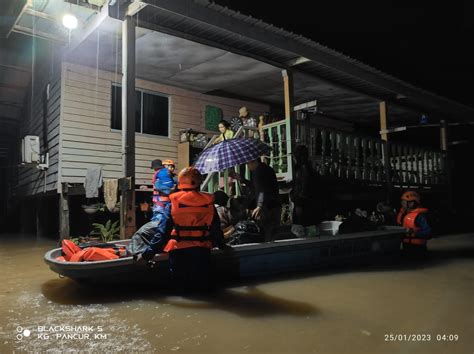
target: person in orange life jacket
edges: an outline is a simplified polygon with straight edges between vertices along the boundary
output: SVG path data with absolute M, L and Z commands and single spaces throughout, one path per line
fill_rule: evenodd
M 405 191 L 401 197 L 401 208 L 397 216 L 397 223 L 405 228 L 407 232 L 405 237 L 403 240 L 403 249 L 415 249 L 426 250 L 427 240 L 431 238 L 431 229 L 428 223 L 426 216 L 428 209 L 421 207 L 421 199 L 419 194 L 415 191 Z
M 202 174 L 193 167 L 187 167 L 178 174 L 178 191 L 170 195 L 170 203 L 159 211 L 161 221 L 157 228 L 156 232 L 147 249 L 137 257 L 137 261 L 143 260 L 150 262 L 155 254 L 163 251 L 169 253 L 169 262 L 172 278 L 179 290 L 208 290 L 210 285 L 210 259 L 211 249 L 216 246 L 223 250 L 229 250 L 233 248 L 225 244 L 218 214 L 214 205 L 214 199 L 211 194 L 199 192 L 199 188 L 202 181 Z

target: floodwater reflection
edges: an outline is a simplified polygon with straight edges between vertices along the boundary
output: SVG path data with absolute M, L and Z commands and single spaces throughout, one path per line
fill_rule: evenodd
M 185 309 L 199 309 L 204 310 L 208 309 L 228 311 L 244 317 L 273 316 L 281 315 L 292 316 L 304 316 L 317 314 L 315 306 L 300 301 L 296 301 L 269 294 L 254 286 L 248 287 L 244 286 L 240 289 L 221 289 L 208 294 L 183 296 L 170 296 L 171 291 L 160 289 L 155 286 L 137 285 L 132 288 L 128 287 L 83 286 L 69 279 L 54 279 L 43 283 L 41 290 L 44 296 L 55 303 L 67 305 L 79 305 L 115 303 L 126 301 L 149 300 L 168 304 Z
M 431 240 L 429 257 L 424 260 L 393 259 L 385 264 L 326 268 L 316 272 L 263 278 L 221 285 L 219 290 L 204 296 L 177 296 L 162 283 L 83 286 L 69 279 L 61 279 L 42 262 L 44 253 L 55 246 L 55 241 L 23 238 L 10 242 L 0 238 L 0 353 L 17 352 L 78 351 L 93 352 L 144 352 L 263 353 L 450 353 L 471 352 L 474 347 L 473 327 L 474 269 L 474 236 L 468 234 Z M 86 340 L 44 339 L 37 337 L 37 326 L 58 326 L 62 325 L 102 327 L 107 338 Z M 431 334 L 432 340 L 428 342 L 385 341 L 385 334 Z M 455 342 L 436 342 L 436 334 L 457 334 L 460 339 Z M 18 326 L 31 330 L 31 336 L 16 339 Z

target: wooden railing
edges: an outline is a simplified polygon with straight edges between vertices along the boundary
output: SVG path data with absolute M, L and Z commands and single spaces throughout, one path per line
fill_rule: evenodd
M 350 133 L 346 133 L 326 128 L 314 126 L 304 129 L 297 126 L 295 136 L 299 144 L 307 145 L 311 162 L 320 175 L 346 179 L 352 179 L 376 182 L 386 182 L 386 174 L 390 173 L 391 181 L 394 186 L 414 186 L 419 185 L 426 186 L 443 184 L 446 182 L 444 160 L 441 150 L 430 149 L 392 142 L 387 144 L 380 139 L 361 136 Z M 390 169 L 387 169 L 384 161 L 388 161 Z M 388 159 L 383 158 L 386 150 L 388 154 Z
M 291 142 L 291 136 L 289 133 L 287 122 L 286 120 L 282 120 L 262 126 L 263 136 L 263 141 L 270 145 L 272 148 L 270 156 L 266 157 L 269 165 L 275 170 L 278 180 L 292 181 L 292 173 Z

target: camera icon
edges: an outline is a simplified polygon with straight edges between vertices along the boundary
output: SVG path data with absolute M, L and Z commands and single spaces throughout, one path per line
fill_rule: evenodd
M 31 331 L 30 330 L 25 328 L 25 329 L 21 326 L 17 326 L 16 331 L 17 332 L 16 339 L 20 341 L 25 337 L 29 337 L 31 335 Z

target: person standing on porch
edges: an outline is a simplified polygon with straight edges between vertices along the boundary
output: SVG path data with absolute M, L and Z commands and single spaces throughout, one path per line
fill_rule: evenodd
M 239 109 L 239 117 L 233 117 L 230 122 L 231 128 L 236 134 L 238 130 L 241 126 L 253 128 L 258 128 L 258 124 L 257 119 L 251 115 L 246 106 Z M 249 131 L 244 133 L 244 137 L 251 137 L 258 138 L 258 132 L 253 132 Z

